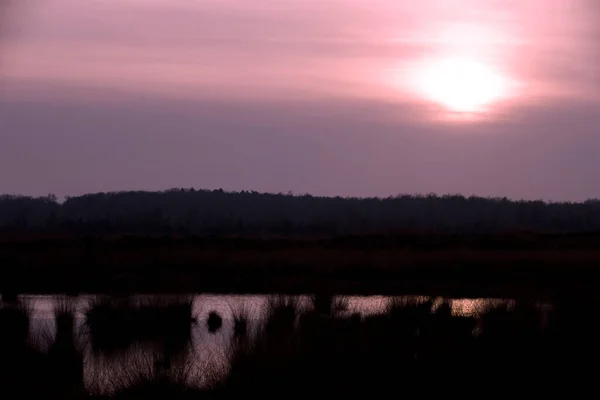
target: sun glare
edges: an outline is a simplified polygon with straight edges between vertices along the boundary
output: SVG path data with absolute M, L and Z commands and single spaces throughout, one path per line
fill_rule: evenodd
M 505 96 L 507 89 L 507 84 L 504 78 L 487 65 L 471 59 L 463 58 L 446 58 L 429 63 L 420 69 L 418 79 L 419 90 L 423 96 L 453 112 L 464 113 L 472 113 L 485 112 L 495 102 Z

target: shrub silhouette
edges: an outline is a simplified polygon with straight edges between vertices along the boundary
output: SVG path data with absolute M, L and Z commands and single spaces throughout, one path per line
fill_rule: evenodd
M 221 328 L 222 324 L 222 317 L 215 311 L 211 311 L 208 316 L 207 320 L 207 324 L 209 332 L 211 333 L 215 333 Z
M 153 296 L 144 299 L 125 297 L 120 298 L 110 297 L 97 297 L 91 301 L 86 312 L 86 322 L 90 335 L 92 347 L 95 351 L 110 353 L 127 348 L 134 343 L 145 342 L 160 345 L 169 350 L 175 352 L 184 350 L 189 344 L 191 339 L 191 326 L 194 321 L 193 312 L 193 302 L 191 298 L 186 296 Z

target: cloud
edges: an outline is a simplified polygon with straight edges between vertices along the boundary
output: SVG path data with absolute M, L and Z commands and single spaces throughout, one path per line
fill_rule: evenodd
M 101 1 L 47 0 L 43 4 L 31 3 L 22 8 L 19 34 L 3 43 L 6 62 L 1 73 L 7 81 L 55 82 L 73 86 L 113 88 L 116 93 L 128 91 L 163 95 L 167 98 L 214 97 L 302 98 L 312 96 L 339 96 L 383 99 L 395 96 L 407 96 L 389 77 L 405 73 L 406 65 L 432 55 L 462 53 L 494 63 L 524 87 L 522 100 L 536 101 L 550 97 L 595 97 L 600 73 L 596 41 L 598 29 L 593 18 L 599 8 L 586 0 L 579 0 L 567 9 L 562 2 L 533 0 L 527 2 L 485 3 L 469 0 L 459 3 L 431 0 L 425 5 L 407 1 L 382 0 L 367 3 L 351 0 L 264 2 L 256 4 L 236 0 L 183 2 L 126 0 L 121 2 Z
M 508 120 L 468 124 L 443 124 L 415 118 L 410 104 L 392 106 L 386 103 L 345 100 L 268 102 L 226 101 L 168 101 L 139 97 L 112 103 L 91 103 L 70 101 L 54 104 L 45 101 L 4 102 L 0 108 L 0 129 L 3 146 L 0 150 L 0 191 L 33 194 L 56 193 L 60 195 L 123 189 L 163 189 L 171 186 L 306 192 L 330 195 L 381 195 L 423 192 L 456 193 L 562 200 L 578 200 L 597 196 L 600 141 L 595 129 L 600 121 L 595 108 L 584 104 L 557 104 L 524 110 Z
M 174 186 L 307 192 L 334 195 L 383 195 L 435 191 L 512 197 L 579 200 L 598 196 L 600 138 L 595 129 L 600 123 L 597 113 L 600 64 L 598 60 L 598 7 L 593 0 L 566 2 L 542 0 L 500 2 L 462 1 L 425 1 L 302 0 L 250 2 L 243 0 L 172 1 L 148 0 L 98 1 L 48 0 L 21 4 L 16 22 L 2 39 L 0 110 L 0 192 L 76 194 L 91 191 L 125 189 L 160 189 Z M 430 56 L 442 57 L 457 52 L 492 63 L 519 83 L 519 93 L 484 118 L 450 117 L 402 87 L 412 77 L 409 66 Z

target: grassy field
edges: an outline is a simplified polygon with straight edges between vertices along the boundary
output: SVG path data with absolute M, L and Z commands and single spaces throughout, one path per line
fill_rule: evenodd
M 595 296 L 600 283 L 600 234 L 561 235 L 518 233 L 487 235 L 438 235 L 414 233 L 382 236 L 344 237 L 332 239 L 311 239 L 176 237 L 5 237 L 0 239 L 0 291 L 57 293 L 66 292 L 118 293 L 123 292 L 182 292 L 307 293 L 325 290 L 335 293 L 360 294 L 421 294 L 460 297 L 515 297 L 549 298 L 566 295 Z

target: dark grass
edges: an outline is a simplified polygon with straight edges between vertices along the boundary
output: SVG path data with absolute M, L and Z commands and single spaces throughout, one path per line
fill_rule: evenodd
M 18 301 L 14 304 L 9 304 L 0 307 L 0 345 L 7 342 L 12 343 L 19 343 L 23 344 L 27 342 L 29 335 L 32 311 L 30 305 L 25 301 Z
M 13 304 L 4 304 L 0 309 L 0 398 L 10 398 L 16 394 L 22 398 L 44 396 L 55 393 L 54 388 L 54 383 L 51 378 L 52 367 L 47 356 L 35 346 L 35 340 L 31 336 L 31 321 L 32 309 L 26 300 L 19 299 Z
M 321 314 L 325 316 L 333 316 L 340 315 L 344 313 L 348 310 L 349 304 L 348 298 L 345 296 L 336 296 L 330 293 L 324 292 L 326 293 L 318 293 L 311 296 L 310 298 L 313 308 L 316 313 Z
M 191 329 L 196 320 L 193 314 L 193 299 L 188 296 L 154 296 L 141 299 L 136 297 L 112 297 L 102 296 L 92 300 L 85 314 L 86 324 L 94 351 L 109 353 L 124 349 L 135 343 L 146 343 L 158 345 L 169 351 L 175 352 L 183 350 L 189 346 L 191 339 Z
M 540 311 L 536 304 L 518 303 L 511 307 L 499 307 L 487 310 L 481 317 L 467 317 L 450 314 L 447 302 L 428 299 L 395 298 L 390 301 L 384 313 L 365 317 L 345 316 L 332 317 L 310 310 L 300 316 L 300 323 L 284 331 L 286 335 L 272 336 L 266 326 L 271 322 L 267 319 L 263 330 L 253 343 L 242 342 L 234 347 L 231 353 L 231 371 L 224 385 L 226 392 L 232 396 L 241 395 L 252 397 L 285 393 L 305 396 L 317 393 L 330 396 L 383 395 L 390 393 L 421 396 L 459 394 L 477 387 L 486 393 L 505 394 L 535 389 L 537 393 L 550 393 L 572 374 L 586 372 L 584 362 L 588 357 L 585 353 L 573 354 L 568 349 L 574 344 L 568 336 L 559 335 L 557 329 L 541 324 Z M 577 345 L 597 352 L 597 339 L 589 339 L 586 345 Z M 285 326 L 289 328 L 289 318 Z
M 88 391 L 88 394 L 98 397 L 126 399 L 161 399 L 165 398 L 184 399 L 210 395 L 214 389 L 213 382 L 216 382 L 216 372 L 211 369 L 204 369 L 198 370 L 189 360 L 197 355 L 190 351 L 181 354 L 177 357 L 172 357 L 166 353 L 138 346 L 133 346 L 125 351 L 121 362 L 111 364 L 111 369 L 107 375 L 102 369 L 95 371 L 100 374 Z
M 58 398 L 96 398 L 142 399 L 167 398 L 183 399 L 208 398 L 252 398 L 325 396 L 370 398 L 394 395 L 405 397 L 460 396 L 514 396 L 523 394 L 546 397 L 566 388 L 570 395 L 576 396 L 576 391 L 595 387 L 593 362 L 600 356 L 599 333 L 595 317 L 600 304 L 571 298 L 542 307 L 538 302 L 505 301 L 481 310 L 479 316 L 453 315 L 451 300 L 426 297 L 418 298 L 399 296 L 389 300 L 383 312 L 362 317 L 348 313 L 326 313 L 310 305 L 302 306 L 297 298 L 286 296 L 272 296 L 265 305 L 263 326 L 253 335 L 232 336 L 229 358 L 230 365 L 227 371 L 220 369 L 196 371 L 189 360 L 199 355 L 189 351 L 176 358 L 161 349 L 150 351 L 142 346 L 129 346 L 120 362 L 112 364 L 113 377 L 100 391 L 80 390 Z M 13 365 L 41 366 L 49 356 L 39 359 L 19 353 L 21 358 L 13 358 Z M 3 369 L 4 374 L 20 371 L 26 378 L 20 382 L 37 379 L 45 374 L 31 375 L 28 369 Z M 36 381 L 55 389 L 45 394 L 64 394 L 55 383 Z M 335 300 L 322 301 L 332 309 Z M 57 307 L 57 315 L 63 315 L 62 307 Z M 235 311 L 234 315 L 244 315 L 244 311 Z M 128 299 L 127 308 L 135 304 Z M 62 374 L 72 373 L 63 368 Z
M 121 390 L 108 397 L 112 399 L 135 400 L 160 399 L 187 400 L 191 400 L 211 398 L 222 398 L 218 394 L 213 391 L 209 390 L 195 388 L 170 379 L 169 377 L 150 377 L 146 380 L 141 380 L 132 385 Z
M 5 289 L 1 295 L 1 298 L 2 302 L 9 304 L 17 304 L 18 302 L 18 293 L 14 292 L 9 289 Z
M 323 240 L 178 237 L 67 237 L 52 239 L 9 241 L 0 243 L 0 261 L 4 265 L 0 275 L 0 291 L 118 293 L 144 292 L 153 293 L 215 292 L 264 293 L 310 293 L 319 292 L 358 294 L 420 294 L 451 297 L 503 297 L 550 300 L 570 295 L 598 297 L 600 282 L 600 235 L 555 235 L 528 233 L 516 233 L 501 235 L 450 235 L 413 233 L 400 235 L 349 237 Z
M 278 295 L 269 297 L 267 300 L 265 311 L 265 321 L 264 330 L 267 336 L 285 336 L 294 330 L 300 310 L 300 306 L 298 298 L 291 296 Z
M 215 311 L 210 311 L 208 315 L 206 323 L 207 325 L 208 331 L 213 334 L 220 330 L 222 326 L 222 321 L 223 323 L 222 317 Z
M 59 297 L 56 301 L 53 309 L 56 329 L 53 342 L 50 347 L 48 353 L 49 362 L 51 366 L 51 371 L 49 375 L 51 376 L 55 392 L 64 394 L 83 393 L 84 377 L 83 345 L 81 336 L 75 327 L 76 308 L 73 299 L 66 297 Z
M 249 327 L 250 311 L 245 304 L 243 304 L 236 307 L 231 307 L 231 313 L 233 321 L 233 330 L 234 338 L 244 338 L 248 333 Z
M 76 309 L 75 302 L 70 297 L 62 296 L 57 299 L 53 308 L 53 312 L 56 325 L 56 337 L 57 341 L 64 340 L 62 339 L 71 341 L 74 340 L 75 330 L 75 317 Z
M 274 373 L 279 369 L 280 374 L 285 369 L 286 359 L 296 354 L 297 346 L 295 333 L 300 310 L 299 299 L 291 296 L 277 295 L 268 298 L 263 311 L 264 315 L 264 323 L 253 336 L 233 337 L 229 357 L 231 362 L 229 376 L 222 385 L 225 391 L 231 393 L 231 389 L 239 385 L 239 390 L 244 391 L 247 384 L 262 384 L 258 379 L 273 372 L 274 383 L 279 375 Z

